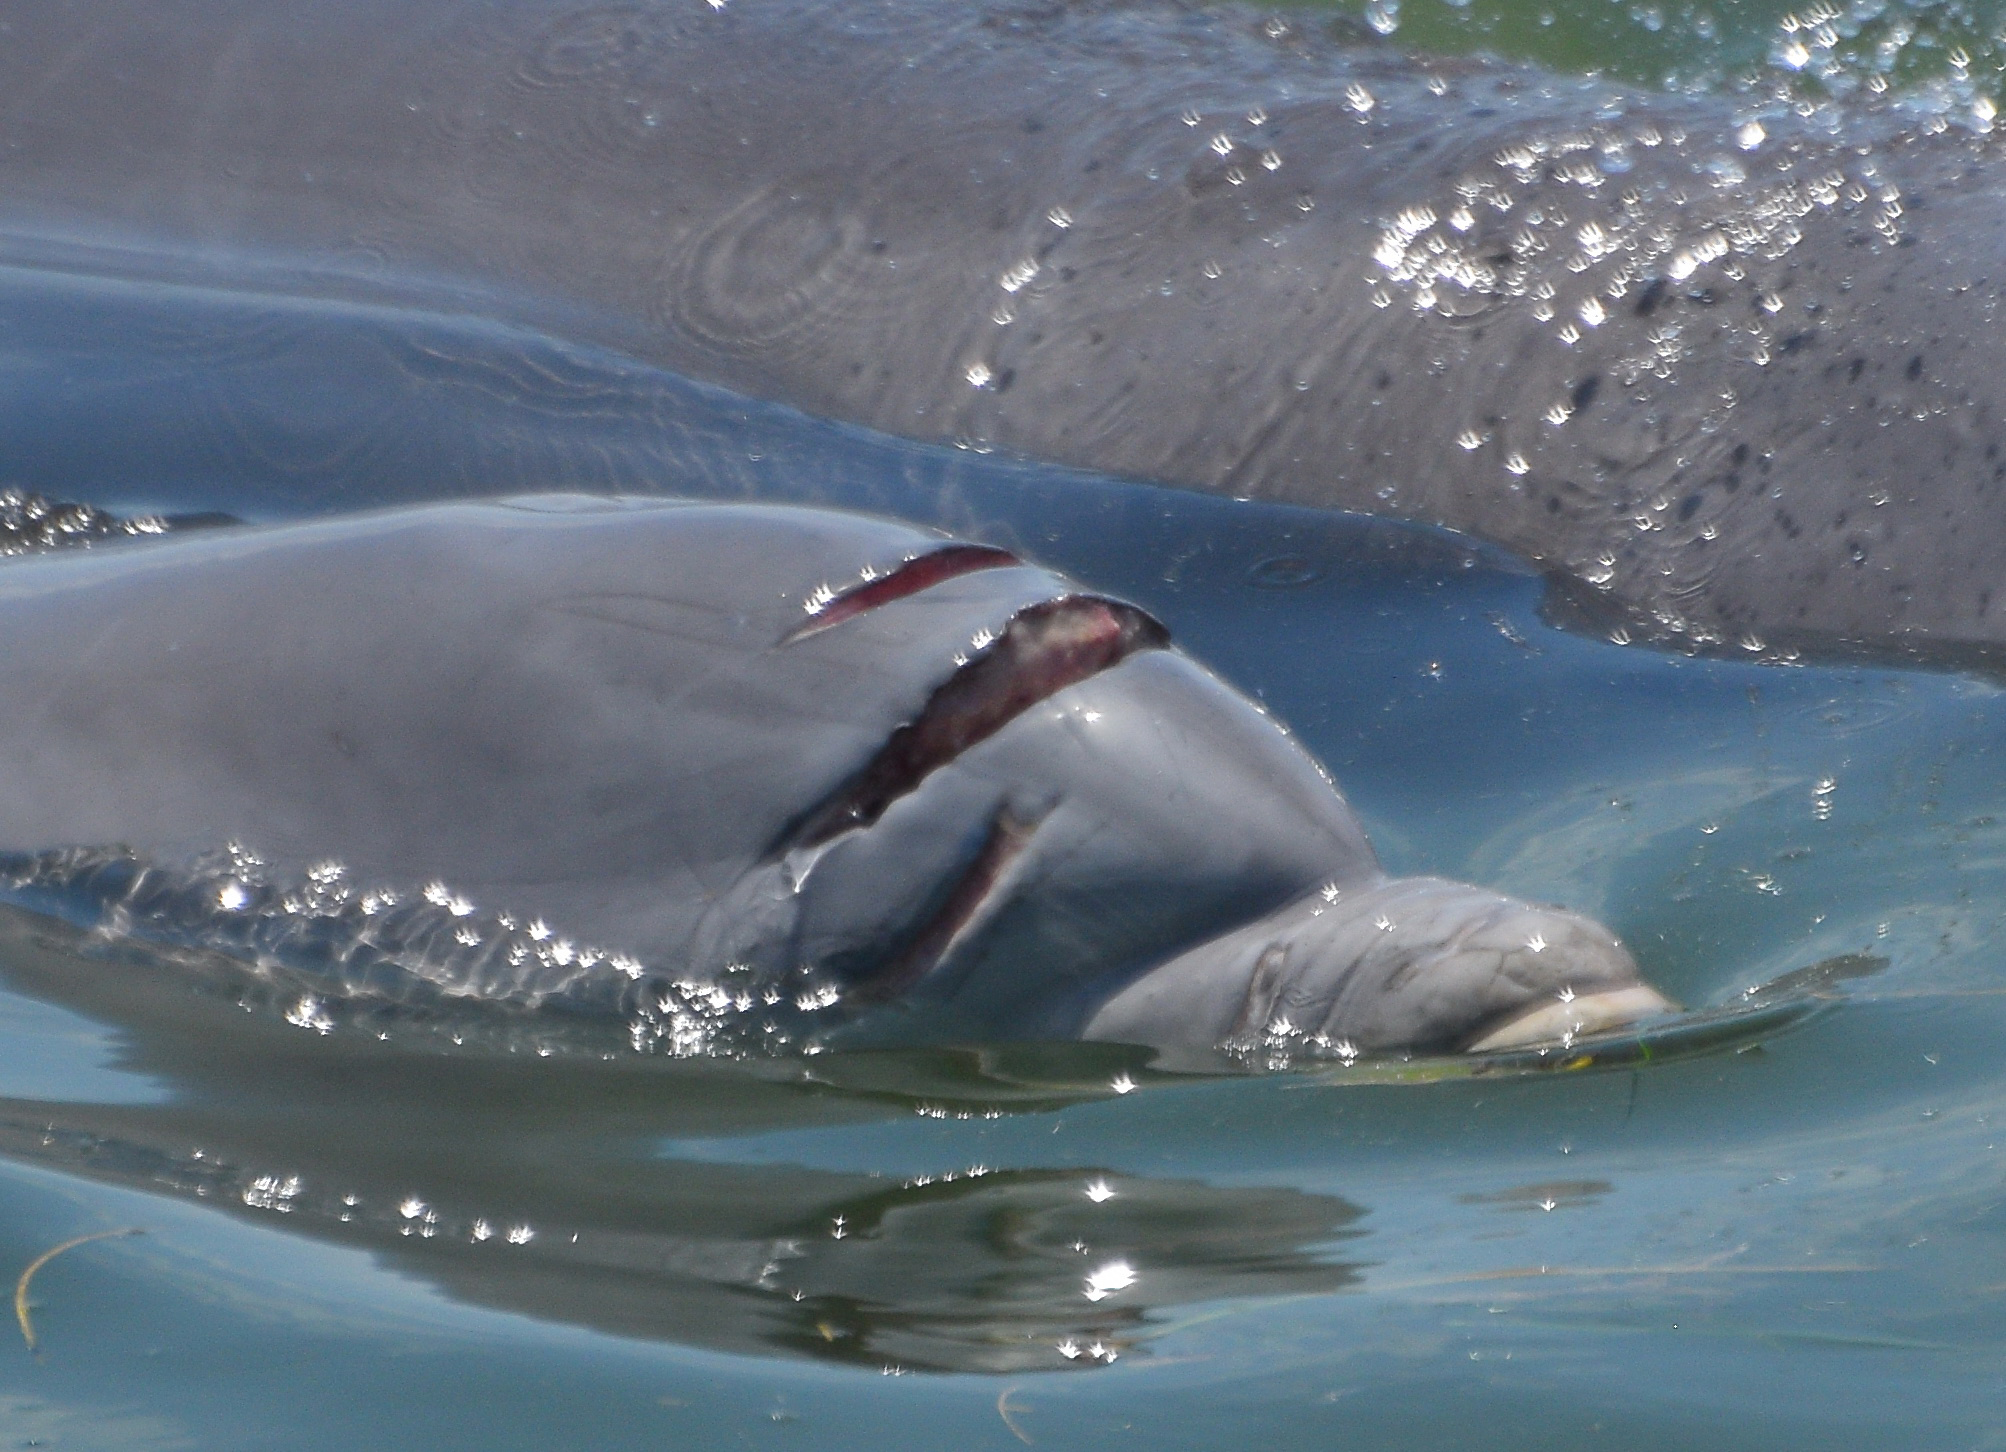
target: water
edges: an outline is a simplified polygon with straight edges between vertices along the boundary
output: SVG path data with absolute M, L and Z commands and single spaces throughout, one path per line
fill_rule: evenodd
M 1801 4 L 1791 0 L 1740 0 L 1733 4 L 1681 3 L 1527 4 L 1517 0 L 1448 0 L 1403 7 L 1395 0 L 1372 0 L 1363 6 L 1304 6 L 1357 16 L 1370 29 L 1421 52 L 1508 55 L 1560 71 L 1594 71 L 1665 89 L 1811 99 L 1895 90 L 1922 104 L 2000 100 L 2000 62 L 2006 46 L 1997 5 L 1951 0 L 1891 5 L 1881 0 Z
M 1065 1046 L 700 1064 L 582 1053 L 530 1033 L 462 1045 L 400 1030 L 316 1032 L 242 996 L 228 973 L 0 915 L 0 1261 L 18 1267 L 76 1234 L 143 1227 L 57 1256 L 30 1287 L 41 1355 L 0 1354 L 0 1434 L 23 1446 L 596 1447 L 670 1443 L 824 1448 L 1139 1445 L 1954 1448 L 2006 1445 L 1998 1372 L 2006 1335 L 1999 929 L 2006 897 L 2005 703 L 1995 682 L 1950 674 L 1683 658 L 1553 629 L 1538 580 L 1502 558 L 1422 530 L 1179 495 L 826 425 L 509 325 L 419 308 L 286 300 L 275 283 L 220 296 L 108 262 L 58 268 L 17 248 L 1 278 L 9 481 L 119 509 L 219 510 L 254 517 L 525 487 L 676 488 L 884 508 L 1017 549 L 1157 611 L 1187 647 L 1285 719 L 1343 782 L 1391 871 L 1445 873 L 1592 912 L 1615 926 L 1668 991 L 1698 1007 L 1841 954 L 1874 971 L 1836 983 L 1825 1010 L 1756 1045 L 1620 1070 L 1389 1082 L 1378 1072 L 1177 1080 L 1122 1049 Z M 1709 85 L 1733 87 L 1769 55 L 1778 15 L 1621 8 L 1404 1 L 1397 36 L 1662 79 L 1668 45 Z M 1858 24 L 1984 38 L 1998 14 L 1890 6 Z M 1900 46 L 1907 83 L 1961 82 Z

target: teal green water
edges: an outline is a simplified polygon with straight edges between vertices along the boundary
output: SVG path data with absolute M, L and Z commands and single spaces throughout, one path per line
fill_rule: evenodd
M 1345 785 L 1391 869 L 1457 875 L 1599 914 L 1689 1006 L 1732 1005 L 1747 988 L 1843 954 L 1875 962 L 1787 1031 L 1675 1062 L 1395 1084 L 1365 1071 L 1174 1080 L 1120 1050 L 1068 1048 L 695 1064 L 596 1056 L 531 1037 L 479 1044 L 297 1028 L 202 962 L 167 963 L 17 914 L 0 918 L 0 1259 L 17 1271 L 70 1237 L 139 1226 L 147 1233 L 77 1245 L 38 1271 L 28 1294 L 40 1352 L 0 1347 L 0 1438 L 47 1447 L 1147 1447 L 1968 1448 L 2006 1446 L 2006 952 L 2006 701 L 1996 683 L 1945 674 L 1685 659 L 1566 634 L 1543 623 L 1539 581 L 1423 532 L 1177 496 L 882 440 L 734 404 L 664 377 L 649 398 L 629 372 L 632 413 L 565 424 L 608 458 L 672 417 L 687 450 L 749 460 L 729 488 L 869 504 L 998 538 L 1157 610 L 1189 648 L 1286 719 Z M 1999 9 L 1876 6 L 1829 18 L 1835 70 L 1780 65 L 1781 8 L 1401 2 L 1396 40 L 1709 87 L 1891 84 L 1961 106 L 1997 87 Z M 160 425 L 181 407 L 157 371 L 113 348 L 65 356 L 64 397 L 84 379 L 131 406 L 84 419 L 15 402 L 17 463 L 59 480 L 66 460 L 129 458 L 131 497 L 242 508 L 250 488 Z M 52 347 L 24 320 L 157 319 L 187 304 L 166 293 L 72 295 L 11 276 L 12 356 Z M 435 394 L 410 479 L 501 423 L 508 405 L 476 389 Z M 320 310 L 315 326 L 366 341 L 377 315 Z M 413 482 L 378 472 L 338 504 L 393 498 Z M 366 390 L 355 352 L 316 387 Z
M 1724 3 L 1651 3 L 1647 0 L 1576 4 L 1513 0 L 1369 0 L 1363 5 L 1303 4 L 1303 12 L 1331 9 L 1418 53 L 1505 55 L 1565 72 L 1592 72 L 1656 87 L 1816 101 L 1828 96 L 1859 96 L 1869 92 L 1906 96 L 1923 112 L 1966 105 L 1979 96 L 1999 102 L 2006 65 L 2006 14 L 1997 3 L 1890 3 L 1886 0 L 1728 0 Z

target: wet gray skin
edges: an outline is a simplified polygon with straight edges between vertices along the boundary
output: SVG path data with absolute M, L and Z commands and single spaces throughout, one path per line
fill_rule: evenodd
M 0 722 L 11 765 L 0 785 L 0 849 L 18 902 L 171 945 L 221 950 L 305 989 L 295 1013 L 312 1022 L 317 997 L 433 1004 L 455 998 L 634 1017 L 637 1035 L 686 1039 L 732 1004 L 768 1045 L 1079 1037 L 1205 1049 L 1222 1040 L 1361 1048 L 1503 1046 L 1633 1019 L 1667 1008 L 1608 932 L 1577 917 L 1433 879 L 1387 879 L 1342 796 L 1280 727 L 1170 645 L 1154 619 L 1004 554 L 867 517 L 803 509 L 542 498 L 202 534 L 15 561 L 0 569 L 0 606 L 14 642 Z
M 2006 629 L 1993 589 L 2005 558 L 2006 331 L 1998 327 L 2006 211 L 1999 143 L 1959 124 L 1916 130 L 1900 107 L 1828 106 L 1806 118 L 1756 97 L 1677 98 L 1482 61 L 1430 62 L 1317 35 L 1311 21 L 1151 4 L 1062 6 L 839 0 L 707 6 L 448 0 L 106 0 L 88 5 L 0 3 L 0 228 L 75 263 L 235 280 L 253 255 L 320 294 L 424 300 L 530 320 L 731 387 L 920 439 L 969 441 L 1170 484 L 1427 519 L 1484 536 L 1540 561 L 1597 629 L 1735 653 L 1862 652 L 1996 663 Z

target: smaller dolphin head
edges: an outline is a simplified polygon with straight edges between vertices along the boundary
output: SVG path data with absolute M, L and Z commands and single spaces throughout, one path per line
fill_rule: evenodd
M 1380 1050 L 1490 1051 L 1557 1041 L 1622 1026 L 1670 1011 L 1675 1005 L 1644 982 L 1631 955 L 1607 929 L 1583 917 L 1441 878 L 1376 878 L 1357 885 L 1331 885 L 1239 929 L 1194 947 L 1138 978 L 1101 1006 L 1085 1027 L 1086 1038 L 1193 1048 L 1305 1040 L 1368 1052 Z

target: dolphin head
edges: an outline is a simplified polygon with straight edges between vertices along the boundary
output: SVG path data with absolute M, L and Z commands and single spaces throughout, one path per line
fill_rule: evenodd
M 1432 877 L 1380 878 L 1353 886 L 1333 885 L 1218 938 L 1199 944 L 1131 982 L 1099 1007 L 1083 1031 L 1090 1038 L 1191 1048 L 1302 1041 L 1364 1053 L 1380 1050 L 1488 1051 L 1545 1043 L 1626 1025 L 1673 1009 L 1674 1004 L 1644 982 L 1631 955 L 1604 926 L 1571 912 L 1526 903 L 1488 890 Z

